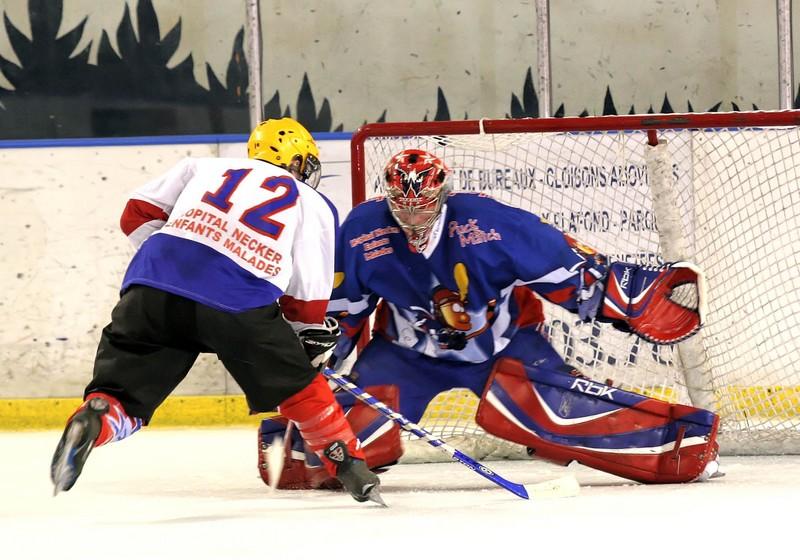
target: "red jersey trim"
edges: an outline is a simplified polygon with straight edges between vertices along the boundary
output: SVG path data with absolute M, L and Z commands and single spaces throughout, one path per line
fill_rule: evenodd
M 151 203 L 142 200 L 132 199 L 128 201 L 120 219 L 120 227 L 127 237 L 145 223 L 155 220 L 167 220 L 168 216 L 163 209 Z
M 323 323 L 326 315 L 328 300 L 315 300 L 309 301 L 299 300 L 288 295 L 284 295 L 279 299 L 282 311 L 287 320 L 295 322 L 300 322 L 310 324 L 319 324 Z

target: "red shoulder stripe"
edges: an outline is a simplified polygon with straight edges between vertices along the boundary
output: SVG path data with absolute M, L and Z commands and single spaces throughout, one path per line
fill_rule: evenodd
M 142 200 L 132 199 L 128 201 L 120 219 L 120 227 L 125 235 L 129 235 L 142 225 L 153 220 L 168 220 L 168 215 L 161 208 L 151 203 Z

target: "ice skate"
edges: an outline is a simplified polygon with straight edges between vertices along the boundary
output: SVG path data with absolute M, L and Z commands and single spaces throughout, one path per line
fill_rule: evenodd
M 380 494 L 380 479 L 368 469 L 365 462 L 351 457 L 344 443 L 339 440 L 328 445 L 324 450 L 324 454 L 337 468 L 337 478 L 350 493 L 357 502 L 373 501 L 385 507 L 387 506 Z
M 82 470 L 84 464 L 94 446 L 95 441 L 101 430 L 102 423 L 101 416 L 109 411 L 109 402 L 102 398 L 94 397 L 70 419 L 54 454 L 51 465 L 51 479 L 54 485 L 54 496 L 61 491 L 68 491 L 74 485 Z

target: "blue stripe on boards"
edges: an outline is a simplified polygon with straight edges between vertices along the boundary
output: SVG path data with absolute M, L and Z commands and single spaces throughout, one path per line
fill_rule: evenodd
M 242 143 L 248 140 L 248 134 L 220 134 L 216 135 L 189 135 L 122 137 L 112 138 L 75 138 L 53 139 L 0 140 L 0 149 L 28 148 L 69 147 L 95 147 L 190 144 Z M 333 140 L 350 140 L 353 134 L 349 132 L 320 132 L 312 133 L 316 141 Z

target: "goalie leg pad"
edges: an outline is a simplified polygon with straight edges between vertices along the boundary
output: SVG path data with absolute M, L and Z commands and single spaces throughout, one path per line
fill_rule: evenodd
M 298 489 L 337 488 L 342 485 L 334 478 L 329 476 L 319 458 L 306 444 L 295 427 L 286 436 L 287 418 L 280 416 L 262 420 L 259 430 L 258 440 L 259 446 L 259 472 L 263 481 L 268 484 L 269 476 L 266 454 L 268 447 L 280 436 L 285 447 L 285 459 L 284 468 L 277 486 L 280 489 Z M 336 399 L 345 411 L 346 418 L 359 441 L 368 467 L 373 470 L 380 469 L 396 463 L 403 453 L 399 426 L 348 393 L 335 393 Z M 369 393 L 397 411 L 399 403 L 399 391 L 395 385 L 383 385 L 365 388 Z
M 716 437 L 719 423 L 718 416 L 702 409 L 656 400 L 562 372 L 526 366 L 517 360 L 502 358 L 496 362 L 483 393 L 476 416 L 477 423 L 492 435 L 527 446 L 535 456 L 565 465 L 573 461 L 625 478 L 645 483 L 669 483 L 690 482 L 700 477 L 709 462 L 716 459 L 717 451 Z
M 399 460 L 403 452 L 399 425 L 393 421 L 348 393 L 337 393 L 337 399 L 346 412 L 346 417 L 361 445 L 367 466 L 374 470 L 394 464 Z M 399 410 L 399 388 L 395 385 L 367 386 L 364 390 L 394 410 Z

